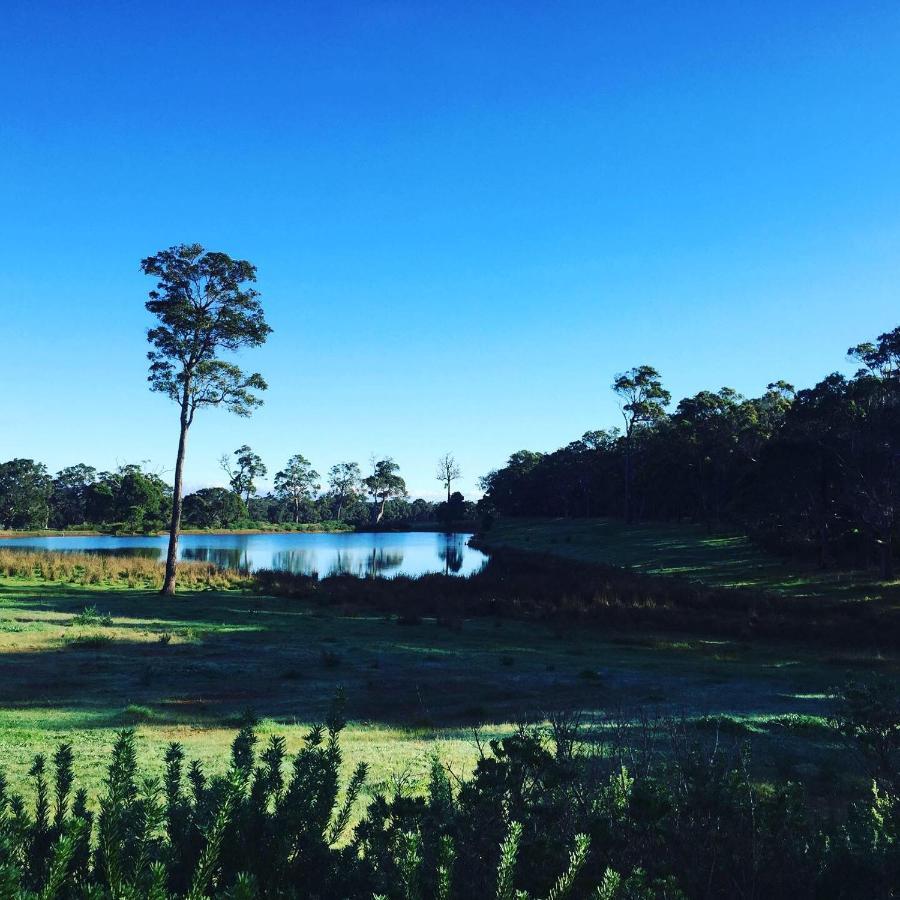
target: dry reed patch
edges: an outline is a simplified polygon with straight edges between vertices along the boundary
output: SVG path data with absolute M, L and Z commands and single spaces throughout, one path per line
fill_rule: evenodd
M 159 589 L 163 583 L 164 563 L 146 558 L 84 553 L 25 551 L 0 547 L 0 577 L 35 579 L 52 582 L 85 586 L 98 585 L 114 585 L 138 588 Z M 178 587 L 191 590 L 226 590 L 247 586 L 249 576 L 236 571 L 223 569 L 211 563 L 190 561 L 178 563 Z

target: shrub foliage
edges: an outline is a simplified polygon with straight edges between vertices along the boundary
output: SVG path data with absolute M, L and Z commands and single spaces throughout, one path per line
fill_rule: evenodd
M 749 777 L 744 753 L 694 743 L 673 731 L 672 752 L 654 761 L 621 751 L 600 753 L 581 741 L 574 723 L 560 720 L 544 731 L 525 728 L 485 748 L 470 779 L 456 780 L 434 759 L 427 789 L 413 797 L 401 789 L 372 795 L 357 825 L 350 827 L 367 778 L 362 763 L 341 786 L 341 705 L 337 703 L 324 725 L 312 728 L 294 759 L 288 759 L 283 738 L 276 735 L 260 750 L 253 723 L 248 721 L 233 740 L 229 771 L 212 778 L 175 743 L 168 747 L 162 779 L 140 778 L 134 732 L 121 731 L 111 755 L 103 794 L 94 810 L 74 782 L 72 749 L 63 743 L 49 761 L 39 754 L 30 771 L 34 792 L 28 803 L 0 781 L 0 897 L 81 898 L 274 897 L 412 900 L 495 897 L 499 900 L 721 897 L 892 897 L 900 879 L 900 806 L 895 769 L 899 712 L 896 692 L 883 686 L 851 686 L 836 723 L 870 761 L 877 776 L 872 793 L 855 803 L 840 820 L 818 821 L 796 785 L 758 787 Z

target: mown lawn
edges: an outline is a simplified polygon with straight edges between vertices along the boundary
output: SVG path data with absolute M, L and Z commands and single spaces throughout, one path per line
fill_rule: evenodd
M 486 547 L 510 547 L 515 549 L 553 554 L 586 562 L 625 567 L 647 574 L 684 577 L 717 587 L 754 588 L 791 597 L 823 597 L 852 600 L 868 599 L 900 603 L 900 580 L 887 584 L 878 581 L 874 572 L 823 571 L 810 564 L 783 560 L 759 549 L 744 536 L 711 534 L 700 525 L 645 523 L 631 526 L 614 519 L 523 519 L 500 520 L 479 540 Z
M 136 726 L 145 771 L 159 773 L 165 744 L 178 739 L 190 755 L 224 768 L 227 748 L 244 711 L 252 710 L 262 719 L 261 734 L 278 730 L 295 748 L 310 723 L 321 719 L 339 688 L 345 692 L 350 723 L 344 738 L 347 770 L 362 759 L 370 764 L 372 784 L 401 780 L 415 790 L 435 753 L 459 775 L 474 765 L 478 751 L 471 727 L 482 725 L 482 739 L 511 732 L 518 721 L 541 721 L 551 714 L 579 712 L 601 737 L 608 717 L 631 723 L 646 715 L 682 718 L 701 735 L 718 732 L 727 740 L 750 740 L 762 775 L 801 778 L 831 791 L 836 773 L 853 772 L 843 747 L 826 725 L 832 687 L 875 668 L 896 674 L 898 660 L 861 652 L 845 654 L 678 636 L 625 634 L 573 625 L 564 627 L 481 618 L 444 628 L 431 618 L 407 625 L 393 616 L 350 614 L 301 602 L 234 591 L 185 593 L 170 601 L 148 591 L 103 585 L 91 587 L 0 577 L 0 761 L 14 786 L 21 788 L 34 752 L 51 752 L 61 740 L 74 744 L 79 776 L 94 792 L 101 786 L 105 756 L 118 728 Z

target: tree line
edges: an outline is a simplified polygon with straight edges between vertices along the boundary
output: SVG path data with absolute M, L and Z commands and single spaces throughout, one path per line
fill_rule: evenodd
M 613 389 L 620 400 L 624 427 L 593 431 L 551 454 L 520 450 L 482 480 L 481 513 L 582 516 L 622 514 L 628 522 L 643 519 L 700 521 L 711 527 L 735 526 L 776 550 L 816 554 L 821 565 L 868 564 L 877 558 L 884 578 L 893 577 L 900 481 L 900 328 L 896 329 L 848 351 L 861 367 L 851 378 L 835 372 L 813 387 L 798 391 L 785 381 L 772 382 L 761 397 L 747 399 L 728 387 L 682 399 L 670 413 L 671 396 L 655 368 L 644 364 L 615 377 Z M 226 462 L 231 492 L 213 488 L 183 496 L 183 469 L 189 432 L 198 409 L 220 406 L 244 418 L 260 405 L 266 382 L 259 373 L 247 374 L 229 358 L 233 352 L 263 346 L 270 332 L 256 288 L 256 266 L 195 244 L 181 244 L 141 260 L 142 271 L 157 280 L 145 305 L 156 322 L 147 332 L 150 389 L 171 399 L 179 410 L 179 432 L 172 489 L 133 466 L 80 483 L 92 511 L 98 493 L 111 504 L 101 515 L 144 526 L 167 519 L 170 536 L 164 594 L 174 593 L 178 536 L 183 517 L 190 523 L 231 521 L 242 514 L 265 521 L 335 520 L 383 522 L 392 517 L 415 516 L 396 463 L 389 458 L 377 460 L 365 479 L 354 463 L 340 463 L 329 472 L 329 491 L 320 495 L 319 475 L 300 453 L 275 475 L 272 492 L 260 498 L 254 494 L 253 451 L 244 446 Z M 39 463 L 19 459 L 0 467 L 0 527 L 43 527 L 59 520 L 51 481 Z M 449 454 L 438 464 L 438 476 L 448 491 L 445 512 L 464 509 L 463 497 L 450 491 L 460 469 Z M 80 466 L 57 474 L 57 483 L 79 478 Z
M 437 503 L 419 498 L 410 500 L 397 463 L 389 458 L 372 461 L 370 474 L 364 476 L 358 462 L 342 462 L 331 466 L 324 481 L 303 454 L 295 454 L 275 473 L 271 490 L 260 492 L 259 483 L 269 472 L 261 457 L 246 444 L 221 459 L 229 487 L 206 487 L 183 496 L 182 525 L 199 528 L 233 528 L 294 523 L 363 526 L 393 523 L 458 522 L 475 517 L 475 505 L 465 501 L 460 493 L 454 491 L 447 502 Z M 166 529 L 172 513 L 174 487 L 158 475 L 137 464 L 126 464 L 109 473 L 83 463 L 67 466 L 51 476 L 44 464 L 30 459 L 14 459 L 0 464 L 0 529 L 99 529 L 141 533 Z
M 860 366 L 852 377 L 833 372 L 812 387 L 798 390 L 784 380 L 771 383 L 760 397 L 748 398 L 727 387 L 684 398 L 670 412 L 671 396 L 656 369 L 643 364 L 615 377 L 612 387 L 620 402 L 624 427 L 592 431 L 554 452 L 519 451 L 482 479 L 484 513 L 578 517 L 621 516 L 632 523 L 643 519 L 700 522 L 711 529 L 729 527 L 742 530 L 771 550 L 813 557 L 822 567 L 879 565 L 882 577 L 893 578 L 900 506 L 900 327 L 847 351 Z

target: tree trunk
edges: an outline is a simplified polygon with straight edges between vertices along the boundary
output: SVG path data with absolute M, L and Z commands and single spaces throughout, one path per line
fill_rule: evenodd
M 819 568 L 824 570 L 828 568 L 828 526 L 826 522 L 820 524 L 818 531 L 819 541 Z
M 631 523 L 631 495 L 632 463 L 630 443 L 630 438 L 627 439 L 624 457 L 624 465 L 625 470 L 624 481 L 624 518 L 626 523 Z
M 894 564 L 890 532 L 879 541 L 881 579 L 885 581 L 890 581 L 894 579 Z
M 164 584 L 161 591 L 162 595 L 171 596 L 175 594 L 178 540 L 182 509 L 182 492 L 183 468 L 189 424 L 186 406 L 182 406 L 180 425 L 180 433 L 174 478 L 172 516 L 171 518 Z
M 449 506 L 451 495 L 451 483 L 448 479 L 447 486 L 447 502 Z
M 384 497 L 381 502 L 377 515 L 375 524 L 378 525 L 382 520 L 384 515 L 387 497 Z

